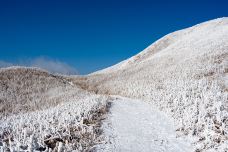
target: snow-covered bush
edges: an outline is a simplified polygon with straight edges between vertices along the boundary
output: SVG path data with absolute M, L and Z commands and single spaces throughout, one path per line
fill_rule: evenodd
M 71 101 L 63 104 L 59 104 L 58 106 L 50 108 L 46 110 L 31 112 L 19 115 L 14 115 L 0 121 L 0 142 L 5 150 L 10 149 L 10 151 L 47 151 L 50 149 L 55 150 L 65 149 L 63 150 L 70 151 L 74 150 L 81 151 L 85 151 L 93 149 L 96 144 L 102 142 L 102 135 L 101 137 L 102 130 L 100 130 L 101 120 L 105 118 L 105 114 L 109 107 L 108 97 L 94 95 L 84 99 L 76 101 L 72 97 Z

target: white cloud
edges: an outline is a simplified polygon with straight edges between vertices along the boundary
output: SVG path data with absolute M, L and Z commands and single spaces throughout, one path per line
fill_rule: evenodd
M 32 59 L 28 59 L 15 63 L 11 63 L 4 61 L 0 60 L 0 68 L 4 67 L 17 66 L 37 67 L 43 69 L 44 69 L 52 73 L 67 74 L 67 75 L 74 74 L 78 74 L 78 72 L 75 68 L 71 66 L 66 63 L 62 62 L 58 60 L 54 60 L 49 58 L 43 57 L 39 57 L 37 58 Z
M 6 67 L 13 66 L 13 64 L 8 62 L 2 61 L 0 59 L 0 68 Z

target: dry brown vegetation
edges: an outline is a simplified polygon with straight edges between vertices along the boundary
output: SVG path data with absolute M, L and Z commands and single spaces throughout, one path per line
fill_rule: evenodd
M 11 68 L 7 69 L 1 69 L 0 72 L 0 113 L 0 118 L 9 114 L 16 114 L 23 113 L 31 111 L 39 110 L 52 107 L 65 101 L 65 97 L 64 92 L 73 92 L 69 95 L 73 96 L 77 94 L 82 91 L 76 87 L 69 85 L 68 81 L 64 80 L 62 77 L 53 75 L 45 71 L 32 68 Z

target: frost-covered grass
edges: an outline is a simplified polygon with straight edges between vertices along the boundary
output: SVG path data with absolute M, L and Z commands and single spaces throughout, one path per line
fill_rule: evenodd
M 6 119 L 0 120 L 0 144 L 0 148 L 4 149 L 5 151 L 10 150 L 11 152 L 16 151 L 47 151 L 51 149 L 61 151 L 60 149 L 67 151 L 84 151 L 93 150 L 95 145 L 103 141 L 101 135 L 102 131 L 100 128 L 101 124 L 101 120 L 104 119 L 104 115 L 108 109 L 108 97 L 98 96 L 94 95 L 82 100 L 75 101 L 74 99 L 70 99 L 71 101 L 67 103 L 62 103 L 55 107 L 40 111 L 31 112 L 19 115 L 11 116 Z
M 126 96 L 132 98 L 134 97 L 151 102 L 161 110 L 173 117 L 176 125 L 177 136 L 182 136 L 189 137 L 195 147 L 195 151 L 227 151 L 228 139 L 228 59 L 228 18 L 222 18 L 203 23 L 190 28 L 175 32 L 167 35 L 156 42 L 137 55 L 114 66 L 101 71 L 96 72 L 84 78 L 75 78 L 75 83 L 80 84 L 85 88 L 101 94 L 109 94 Z
M 58 76 L 53 75 L 45 71 L 39 69 L 33 68 L 14 67 L 12 68 L 0 69 L 0 118 L 4 116 L 16 114 L 23 113 L 36 110 L 40 110 L 55 106 L 60 103 L 65 102 L 71 97 L 80 98 L 88 93 L 80 89 L 69 84 L 69 82 Z
M 0 97 L 1 106 L 0 111 L 0 150 L 13 152 L 20 151 L 74 151 L 87 151 L 94 150 L 97 144 L 103 141 L 101 134 L 101 121 L 104 119 L 109 107 L 109 97 L 100 95 L 95 95 L 79 88 L 68 81 L 62 76 L 53 75 L 43 70 L 31 68 L 13 67 L 13 68 L 0 69 L 0 90 L 1 88 Z

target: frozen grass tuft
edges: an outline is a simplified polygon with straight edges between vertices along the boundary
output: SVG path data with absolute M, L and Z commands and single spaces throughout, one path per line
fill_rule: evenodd
M 67 103 L 58 105 L 58 106 L 50 108 L 46 110 L 31 112 L 19 115 L 10 116 L 6 119 L 0 121 L 0 147 L 6 151 L 8 150 L 12 151 L 51 151 L 49 150 L 58 151 L 70 151 L 74 150 L 81 151 L 87 151 L 95 149 L 95 145 L 99 144 L 103 142 L 101 126 L 101 122 L 105 117 L 105 115 L 108 111 L 110 105 L 108 97 L 94 95 L 82 100 L 74 101 L 74 99 Z

